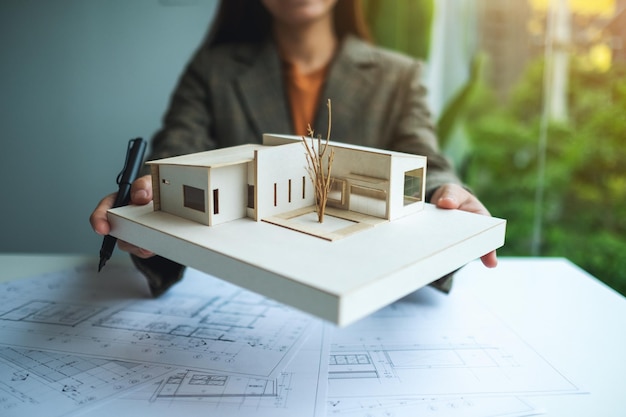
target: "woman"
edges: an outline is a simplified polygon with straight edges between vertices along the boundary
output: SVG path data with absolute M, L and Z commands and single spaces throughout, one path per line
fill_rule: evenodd
M 427 200 L 444 209 L 457 209 L 490 215 L 480 201 L 464 188 L 445 158 L 441 155 L 425 101 L 425 90 L 420 83 L 420 64 L 409 57 L 373 46 L 369 41 L 369 36 L 358 0 L 223 0 L 206 40 L 197 51 L 185 70 L 173 95 L 161 129 L 153 138 L 150 159 L 159 158 L 261 141 L 263 133 L 282 133 L 305 134 L 308 123 L 315 131 L 326 132 L 327 98 L 332 101 L 332 140 L 428 156 Z M 130 252 L 136 265 L 147 277 L 153 294 L 159 295 L 182 276 L 182 266 L 124 242 L 119 242 L 120 249 Z M 90 222 L 95 232 L 105 235 L 111 230 L 105 214 L 112 205 L 114 194 L 102 200 L 91 215 Z M 147 204 L 153 199 L 150 176 L 143 176 L 133 184 L 130 201 L 134 204 Z M 496 254 L 492 252 L 482 257 L 483 263 L 490 268 L 497 264 Z

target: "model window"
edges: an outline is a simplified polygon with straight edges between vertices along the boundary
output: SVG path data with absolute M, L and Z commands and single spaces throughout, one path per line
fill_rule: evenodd
M 219 189 L 214 189 L 213 192 L 213 214 L 219 214 Z
M 288 181 L 288 202 L 291 203 L 292 195 L 292 181 L 290 178 Z
M 247 207 L 253 209 L 255 208 L 255 186 L 253 185 L 248 184 L 248 189 L 247 198 L 248 202 L 247 203 Z
M 205 192 L 204 190 L 186 185 L 183 185 L 184 203 L 184 207 L 190 208 L 202 212 L 206 212 L 205 205 Z
M 333 178 L 331 184 L 328 197 L 328 203 L 335 206 L 342 207 L 346 204 L 345 197 L 346 185 L 346 181 L 337 178 Z
M 423 172 L 423 168 L 418 169 L 405 172 L 404 179 L 404 204 L 405 206 L 422 200 L 422 192 Z

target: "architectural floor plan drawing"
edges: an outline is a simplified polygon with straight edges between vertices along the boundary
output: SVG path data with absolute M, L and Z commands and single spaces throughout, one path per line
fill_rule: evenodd
M 448 394 L 471 396 L 577 393 L 580 389 L 490 313 L 466 294 L 443 296 L 431 288 L 426 288 L 345 329 L 338 329 L 334 334 L 331 346 L 329 372 L 329 398 L 339 400 L 347 397 L 376 398 L 409 398 L 413 396 L 440 396 Z M 446 308 L 439 308 L 442 302 L 446 302 Z
M 66 354 L 14 347 L 0 346 L 0 415 L 7 417 L 34 415 L 42 417 L 54 417 L 64 415 L 87 406 L 92 406 L 116 396 L 170 372 L 172 368 L 134 362 L 105 360 L 82 355 Z
M 446 296 L 428 286 L 345 328 L 338 328 L 190 268 L 182 281 L 160 300 L 150 299 L 144 278 L 133 267 L 111 264 L 102 275 L 83 268 L 0 284 L 0 415 L 10 417 L 28 415 L 55 417 L 78 415 L 88 417 L 118 417 L 190 415 L 301 417 L 407 417 L 416 415 L 438 417 L 518 417 L 540 413 L 525 396 L 585 393 L 468 292 L 453 292 Z
M 171 375 L 164 379 L 151 397 L 151 401 L 168 400 L 174 400 L 226 398 L 253 398 L 258 399 L 269 398 L 279 402 L 282 401 L 282 392 L 290 387 L 290 374 L 282 373 L 277 379 L 265 379 L 237 376 L 233 377 L 226 374 L 215 374 L 204 372 L 185 370 Z
M 288 308 L 280 304 L 204 274 L 189 272 L 184 280 L 159 299 L 150 298 L 139 273 L 129 267 L 119 268 L 112 267 L 100 275 L 92 271 L 81 271 L 42 281 L 12 283 L 0 287 L 0 331 L 3 335 L 0 344 L 36 348 L 43 346 L 49 351 L 69 353 L 89 352 L 93 356 L 112 360 L 133 361 L 201 370 L 219 371 L 262 377 L 274 377 L 281 371 L 294 354 L 311 324 L 317 322 L 307 315 Z
M 276 378 L 257 378 L 225 373 L 212 373 L 201 371 L 178 370 L 151 384 L 145 384 L 140 388 L 89 412 L 89 417 L 108 417 L 112 415 L 119 417 L 134 417 L 138 415 L 149 415 L 153 417 L 166 417 L 174 415 L 217 415 L 227 417 L 241 417 L 254 415 L 256 417 L 320 417 L 326 415 L 327 362 L 329 341 L 327 335 L 329 328 L 319 325 L 314 328 L 312 332 L 288 366 Z

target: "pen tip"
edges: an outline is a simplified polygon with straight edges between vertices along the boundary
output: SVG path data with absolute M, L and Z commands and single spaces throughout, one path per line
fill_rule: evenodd
M 98 267 L 98 272 L 100 272 L 104 265 L 105 265 L 106 261 L 105 259 L 100 259 L 100 261 Z

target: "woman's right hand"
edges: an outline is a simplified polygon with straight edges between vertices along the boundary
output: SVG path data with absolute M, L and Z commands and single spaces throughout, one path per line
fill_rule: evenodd
M 90 217 L 90 223 L 94 231 L 99 234 L 104 236 L 109 234 L 111 227 L 108 221 L 107 215 L 107 211 L 113 207 L 116 193 L 112 193 L 102 199 L 92 213 Z M 130 200 L 130 204 L 143 205 L 150 203 L 153 197 L 152 190 L 152 182 L 150 174 L 139 178 L 134 181 L 131 187 Z M 141 258 L 148 258 L 154 256 L 153 252 L 143 249 L 124 241 L 118 240 L 117 243 L 119 249 L 130 253 Z

